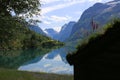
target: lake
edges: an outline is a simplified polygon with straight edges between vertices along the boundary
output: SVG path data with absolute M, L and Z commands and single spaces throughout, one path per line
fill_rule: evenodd
M 70 51 L 71 49 L 67 47 L 63 47 L 55 50 L 52 50 L 52 51 L 42 56 L 40 56 L 32 60 L 27 62 L 23 65 L 18 68 L 18 70 L 24 71 L 39 72 L 53 73 L 60 74 L 73 74 L 73 66 L 70 66 L 67 61 L 66 58 L 67 53 L 72 51 Z

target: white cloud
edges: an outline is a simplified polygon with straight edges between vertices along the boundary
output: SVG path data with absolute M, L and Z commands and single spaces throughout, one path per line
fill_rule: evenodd
M 45 5 L 56 2 L 58 2 L 58 3 L 47 7 L 43 7 L 40 13 L 43 15 L 47 13 L 51 12 L 55 10 L 61 9 L 67 7 L 77 4 L 81 3 L 90 2 L 96 3 L 97 2 L 102 2 L 104 0 L 61 0 L 63 1 L 59 0 L 41 0 L 44 4 L 45 2 Z
M 44 24 L 49 24 L 57 22 L 65 22 L 71 20 L 71 17 L 66 15 L 67 16 L 61 16 L 54 15 L 50 16 L 49 17 L 47 16 L 42 16 L 41 18 L 41 22 L 42 20 Z
M 49 21 L 45 21 L 45 20 L 41 23 L 47 24 L 48 25 L 52 23 Z
M 56 26 L 52 28 L 54 29 L 54 30 L 58 32 L 60 32 L 61 28 L 61 26 Z
M 73 12 L 76 14 L 79 15 L 83 14 L 82 13 L 82 11 Z
M 60 0 L 42 0 L 40 1 L 44 4 L 47 4 L 59 1 Z
M 71 17 L 67 16 L 59 16 L 53 15 L 52 17 L 51 15 L 51 20 L 57 22 L 63 22 L 67 21 L 71 19 Z
M 40 2 L 42 2 L 44 4 L 48 4 L 56 2 L 76 2 L 87 1 L 85 0 L 40 0 Z
M 61 30 L 61 26 L 52 26 L 52 27 L 55 31 L 60 32 Z M 42 28 L 45 33 L 48 33 L 44 30 L 47 29 L 52 28 L 50 27 L 45 27 L 43 28 Z
M 62 22 L 66 23 L 71 20 L 71 17 L 66 15 L 67 16 L 61 16 L 53 15 L 51 16 L 42 16 L 41 18 L 42 24 L 46 25 L 48 27 L 46 28 L 51 28 L 51 27 L 55 30 L 58 32 L 61 30 L 61 26 L 64 24 L 58 25 L 55 24 L 64 23 Z M 47 27 L 42 27 L 44 29 Z M 51 25 L 52 25 L 53 26 L 51 26 Z
M 74 0 L 76 1 L 72 0 L 74 1 L 65 2 L 61 4 L 51 6 L 43 8 L 42 7 L 42 12 L 41 10 L 42 14 L 45 14 L 53 11 L 56 10 L 60 9 L 71 6 L 76 4 L 85 2 L 85 0 Z
M 102 0 L 88 0 L 91 2 L 102 2 Z

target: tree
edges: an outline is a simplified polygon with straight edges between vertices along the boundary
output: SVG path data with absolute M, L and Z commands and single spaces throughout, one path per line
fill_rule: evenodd
M 4 14 L 1 16 L 5 15 L 3 16 L 10 16 L 12 11 L 13 12 L 17 15 L 15 16 L 18 16 L 22 15 L 22 17 L 32 17 L 34 15 L 39 15 L 39 11 L 40 11 L 39 7 L 40 5 L 40 1 L 38 0 L 0 0 L 0 13 Z
M 39 10 L 40 2 L 39 0 L 38 0 L 0 0 L 0 50 L 5 49 L 7 50 L 12 49 L 19 49 L 23 48 L 24 44 L 23 42 L 28 35 L 26 34 L 24 34 L 28 32 L 30 33 L 29 35 L 32 35 L 32 32 L 30 31 L 29 30 L 27 26 L 28 26 L 28 22 L 26 22 L 26 18 L 28 20 L 30 18 L 34 15 L 39 15 L 40 11 L 39 13 L 40 9 Z M 17 15 L 13 16 L 12 16 L 11 12 L 13 12 Z M 34 33 L 33 33 L 33 34 L 37 35 Z M 33 41 L 29 42 L 32 43 L 32 42 Z M 36 35 L 35 37 L 37 37 Z M 30 39 L 29 37 L 28 39 Z M 26 45 L 25 46 L 26 48 Z

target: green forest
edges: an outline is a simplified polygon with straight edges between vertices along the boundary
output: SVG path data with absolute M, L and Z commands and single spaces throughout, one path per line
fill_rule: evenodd
M 17 0 L 18 1 L 12 0 L 0 0 L 0 67 L 11 68 L 16 68 L 18 67 L 25 62 L 34 58 L 40 55 L 42 55 L 46 53 L 51 50 L 51 49 L 56 48 L 63 45 L 64 44 L 58 41 L 52 40 L 52 39 L 34 32 L 29 29 L 29 25 L 30 25 L 38 21 L 35 21 L 31 19 L 28 18 L 30 18 L 34 15 L 39 15 L 37 12 L 41 10 L 37 7 L 41 5 L 40 4 L 39 0 L 23 0 L 25 1 Z M 14 13 L 14 14 L 17 14 L 13 16 L 11 12 L 15 12 Z M 29 19 L 29 21 L 26 21 L 26 19 Z M 21 15 L 23 16 L 20 16 Z

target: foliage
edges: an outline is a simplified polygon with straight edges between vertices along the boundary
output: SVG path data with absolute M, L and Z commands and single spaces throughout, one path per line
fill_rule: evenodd
M 36 57 L 36 56 L 40 56 L 39 55 L 47 53 L 49 50 L 55 48 L 55 46 L 60 46 L 61 43 L 57 41 L 52 40 L 52 42 L 50 38 L 43 36 L 32 31 L 30 31 L 26 24 L 22 22 L 26 22 L 25 21 L 19 22 L 21 21 L 17 21 L 15 17 L 7 16 L 5 17 L 1 17 L 0 20 L 0 67 L 15 68 L 16 68 L 25 62 Z M 35 49 L 39 50 L 39 54 L 38 52 L 36 53 Z M 50 45 L 48 44 L 53 44 L 54 42 L 54 45 Z M 43 45 L 44 42 L 44 47 Z M 22 25 L 21 23 L 22 23 L 23 23 Z M 25 51 L 22 51 L 23 50 Z
M 28 17 L 29 16 L 38 15 L 40 10 L 39 8 L 40 4 L 40 1 L 38 0 L 0 0 L 0 13 L 1 11 L 3 15 L 4 13 L 5 17 L 6 15 L 10 15 L 11 13 L 12 10 L 16 15 L 23 14 Z
M 39 0 L 0 0 L 0 67 L 15 68 L 16 68 L 22 64 L 26 61 L 27 61 L 37 56 L 47 52 L 55 46 L 62 44 L 57 41 L 49 42 L 51 43 L 55 43 L 54 45 L 50 45 L 49 49 L 46 49 L 46 46 L 45 46 L 51 39 L 47 37 L 43 36 L 32 31 L 28 28 L 28 24 L 29 25 L 23 17 L 32 17 L 34 15 L 38 15 L 39 11 L 39 7 L 38 9 L 39 4 Z M 41 50 L 40 53 L 36 53 L 36 51 L 34 55 L 34 49 Z M 27 51 L 30 53 L 28 53 L 21 50 L 28 50 L 31 49 L 31 52 Z M 11 16 L 11 12 L 13 12 L 17 15 L 15 16 Z M 21 15 L 23 15 L 22 17 L 18 17 Z M 44 47 L 43 45 L 42 43 L 44 43 Z M 7 51 L 9 52 L 6 52 Z
M 58 41 L 50 40 L 47 41 L 43 42 L 42 43 L 41 45 L 45 48 L 51 48 L 51 47 L 56 45 L 57 44 L 59 46 L 65 45 L 64 44 Z
M 29 30 L 27 26 L 28 25 L 23 24 L 25 25 L 21 24 L 21 22 L 17 21 L 14 17 L 10 17 L 6 16 L 8 17 L 1 17 L 0 20 L 0 49 L 2 50 L 17 49 L 22 49 L 35 48 L 42 47 L 43 40 L 45 42 L 43 43 L 48 43 L 49 39 L 50 41 L 51 39 L 38 34 Z M 54 41 L 50 43 L 56 42 Z M 23 20 L 22 24 L 24 22 Z

